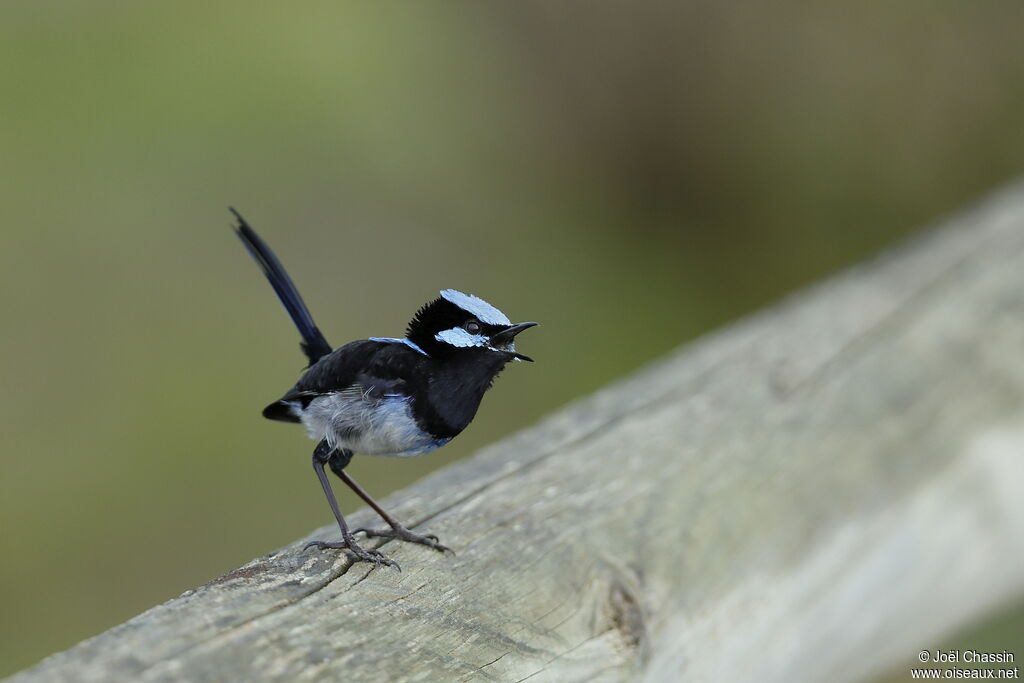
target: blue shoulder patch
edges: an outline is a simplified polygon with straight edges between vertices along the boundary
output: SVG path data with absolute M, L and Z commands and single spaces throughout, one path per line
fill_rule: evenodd
M 428 354 L 420 348 L 420 347 L 410 340 L 405 338 L 400 339 L 398 338 L 384 338 L 372 337 L 368 339 L 372 341 L 390 343 L 398 343 L 406 345 L 424 356 L 428 356 Z

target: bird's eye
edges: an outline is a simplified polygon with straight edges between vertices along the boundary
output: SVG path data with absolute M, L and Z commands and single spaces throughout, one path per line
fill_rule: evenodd
M 478 334 L 482 329 L 480 324 L 475 320 L 469 320 L 462 326 L 466 331 L 471 334 Z

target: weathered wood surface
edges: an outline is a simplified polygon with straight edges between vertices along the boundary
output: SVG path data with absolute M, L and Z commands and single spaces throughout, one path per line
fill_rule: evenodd
M 399 517 L 438 534 L 457 554 L 386 544 L 405 571 L 350 564 L 335 553 L 298 551 L 307 540 L 337 533 L 329 526 L 16 675 L 15 681 L 463 680 L 610 681 L 858 680 L 891 666 L 912 666 L 919 649 L 937 646 L 939 636 L 1024 592 L 1024 187 L 1002 193 L 924 238 L 715 334 L 464 462 L 429 477 L 386 501 Z M 374 521 L 365 510 L 354 515 L 355 526 Z

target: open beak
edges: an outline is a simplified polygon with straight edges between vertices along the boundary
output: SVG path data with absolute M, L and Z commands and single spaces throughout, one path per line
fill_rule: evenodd
M 535 322 L 523 322 L 511 326 L 492 336 L 489 341 L 490 345 L 494 348 L 498 349 L 502 349 L 507 346 L 511 346 L 516 335 L 524 330 L 539 325 Z M 533 362 L 533 359 L 517 352 L 513 350 L 508 350 L 516 359 Z

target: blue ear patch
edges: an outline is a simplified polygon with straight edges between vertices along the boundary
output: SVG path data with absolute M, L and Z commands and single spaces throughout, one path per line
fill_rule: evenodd
M 488 342 L 488 338 L 482 335 L 477 335 L 471 334 L 461 327 L 455 327 L 440 332 L 435 335 L 435 339 L 453 346 L 462 348 L 467 347 L 486 347 Z
M 440 292 L 441 297 L 476 317 L 482 323 L 493 325 L 510 325 L 511 321 L 505 314 L 482 299 L 472 295 L 468 295 L 453 289 L 447 289 Z

